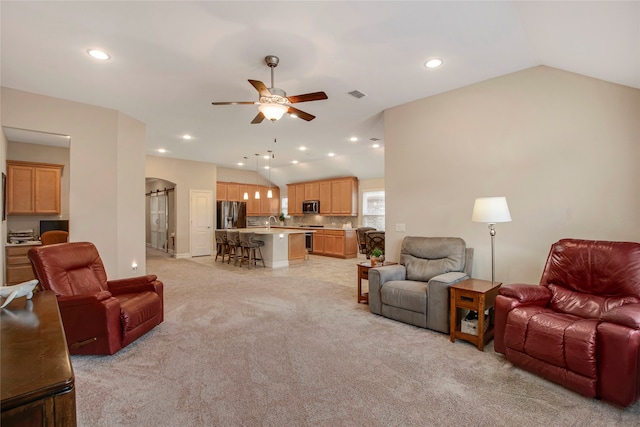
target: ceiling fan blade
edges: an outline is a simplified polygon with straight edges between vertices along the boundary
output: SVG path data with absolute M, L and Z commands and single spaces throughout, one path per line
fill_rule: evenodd
M 312 101 L 328 99 L 327 95 L 323 92 L 315 92 L 313 93 L 304 94 L 300 95 L 290 96 L 287 97 L 291 103 L 296 103 Z
M 262 122 L 265 118 L 265 117 L 262 112 L 259 112 L 254 118 L 251 123 L 252 124 L 258 124 Z
M 260 96 L 272 96 L 271 92 L 268 89 L 263 82 L 249 79 L 248 81 L 253 85 L 255 89 L 259 92 Z
M 295 115 L 300 118 L 304 120 L 309 121 L 314 120 L 315 116 L 290 106 L 287 112 L 289 114 Z
M 252 102 L 246 101 L 248 102 L 212 102 L 212 105 L 242 105 L 240 104 L 253 105 L 258 103 L 256 102 Z

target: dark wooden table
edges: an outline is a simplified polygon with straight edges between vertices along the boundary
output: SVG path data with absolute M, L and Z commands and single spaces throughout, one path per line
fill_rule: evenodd
M 475 344 L 480 351 L 483 351 L 484 344 L 493 338 L 493 325 L 489 324 L 485 332 L 485 317 L 484 312 L 488 309 L 493 310 L 496 297 L 501 283 L 477 279 L 468 279 L 455 284 L 450 287 L 450 339 L 452 343 L 457 339 L 461 339 Z M 457 312 L 457 308 L 462 308 L 478 312 L 477 335 L 468 334 L 461 331 L 461 319 L 458 319 Z M 488 321 L 492 324 L 493 314 L 491 312 Z
M 358 274 L 357 293 L 357 297 L 358 303 L 363 302 L 368 303 L 368 292 L 362 294 L 362 280 L 368 280 L 368 272 L 370 268 L 373 268 L 370 261 L 358 263 Z M 374 266 L 377 267 L 389 265 L 396 265 L 398 262 L 389 262 L 385 261 L 382 264 L 378 263 Z
M 35 293 L 32 299 L 18 298 L 13 301 L 4 309 L 0 309 L 1 337 L 1 381 L 0 385 L 1 407 L 1 426 L 76 426 L 74 375 L 55 294 L 49 291 Z

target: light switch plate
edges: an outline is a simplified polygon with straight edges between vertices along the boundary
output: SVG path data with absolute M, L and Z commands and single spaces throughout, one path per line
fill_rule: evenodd
M 398 232 L 405 232 L 405 224 L 403 224 L 397 223 L 395 227 L 395 231 Z

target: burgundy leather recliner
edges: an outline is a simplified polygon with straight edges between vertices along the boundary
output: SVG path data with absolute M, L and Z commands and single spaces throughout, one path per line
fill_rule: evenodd
M 539 285 L 514 284 L 501 287 L 495 302 L 495 328 L 494 345 L 495 351 L 504 354 L 511 363 L 588 397 L 598 398 L 623 407 L 634 403 L 640 396 L 640 243 L 563 239 L 552 245 Z
M 45 290 L 51 290 L 56 294 L 68 345 L 72 354 L 113 354 L 145 334 L 163 321 L 163 284 L 155 275 L 151 275 L 108 281 L 102 261 L 94 244 L 86 242 L 74 242 L 36 247 L 29 250 L 28 255 L 40 285 Z

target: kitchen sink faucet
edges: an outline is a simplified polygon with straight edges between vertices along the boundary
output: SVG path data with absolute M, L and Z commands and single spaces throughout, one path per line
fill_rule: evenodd
M 278 222 L 278 219 L 274 216 L 269 216 L 268 221 L 267 227 L 269 232 L 270 230 L 271 219 L 273 218 L 275 223 L 276 223 L 277 226 Z

